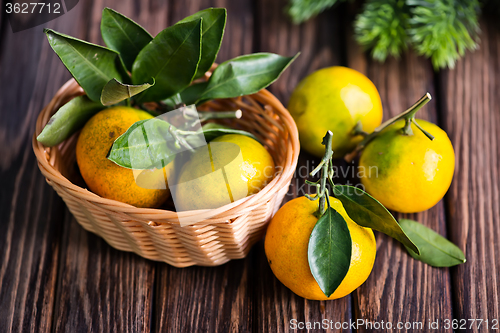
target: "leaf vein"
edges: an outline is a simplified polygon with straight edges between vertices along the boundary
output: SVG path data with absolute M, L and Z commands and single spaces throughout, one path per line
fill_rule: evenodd
M 135 50 L 140 51 L 132 40 L 128 35 L 120 24 L 112 14 L 111 16 L 113 20 L 114 20 L 118 27 L 123 33 L 127 39 L 128 39 L 130 43 L 134 48 Z
M 276 70 L 268 70 L 270 71 L 265 71 L 254 73 L 245 74 L 236 76 L 233 77 L 228 80 L 226 80 L 215 85 L 205 91 L 204 94 L 205 95 L 212 90 L 217 88 L 232 81 L 247 77 L 256 76 L 264 74 L 266 74 L 274 72 Z
M 68 45 L 70 47 L 86 62 L 103 78 L 107 80 L 109 79 L 108 75 L 107 75 L 103 72 L 96 66 L 91 62 L 79 51 L 70 43 L 67 41 L 63 39 L 61 40 Z
M 158 74 L 158 73 L 162 72 L 164 68 L 168 65 L 174 56 L 178 51 L 186 42 L 196 29 L 194 27 L 190 32 L 184 39 L 181 43 L 169 57 L 168 59 L 154 75 L 155 78 Z

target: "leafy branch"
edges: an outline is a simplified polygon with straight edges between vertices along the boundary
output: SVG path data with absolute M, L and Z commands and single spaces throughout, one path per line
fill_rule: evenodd
M 273 83 L 298 55 L 286 57 L 270 53 L 260 53 L 240 56 L 222 63 L 212 74 L 207 82 L 195 83 L 193 81 L 205 75 L 215 61 L 220 48 L 225 28 L 227 12 L 225 8 L 210 8 L 202 10 L 165 29 L 153 37 L 140 25 L 123 15 L 109 8 L 104 8 L 101 22 L 101 32 L 107 47 L 94 44 L 48 29 L 44 30 L 52 48 L 85 92 L 89 100 L 81 98 L 57 111 L 52 122 L 45 127 L 39 139 L 46 145 L 53 145 L 61 142 L 81 128 L 90 117 L 105 107 L 124 102 L 128 105 L 133 105 L 148 111 L 148 102 L 155 102 L 166 111 L 177 108 L 182 105 L 197 104 L 213 99 L 231 98 L 255 93 Z M 222 133 L 219 129 L 211 134 Z

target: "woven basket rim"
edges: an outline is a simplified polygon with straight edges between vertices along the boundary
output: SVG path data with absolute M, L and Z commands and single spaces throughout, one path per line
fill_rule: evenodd
M 210 209 L 176 212 L 159 208 L 141 208 L 111 199 L 102 197 L 84 188 L 74 184 L 57 170 L 54 165 L 56 156 L 50 154 L 52 148 L 45 146 L 36 139 L 52 115 L 63 103 L 68 96 L 72 98 L 85 94 L 73 77 L 58 90 L 52 99 L 39 114 L 37 118 L 35 132 L 32 139 L 32 144 L 39 168 L 49 183 L 55 182 L 64 187 L 69 191 L 73 191 L 80 198 L 90 202 L 111 207 L 127 215 L 131 218 L 154 221 L 160 223 L 178 224 L 173 221 L 157 221 L 161 220 L 176 220 L 180 217 L 184 220 L 203 221 L 198 223 L 214 224 L 218 215 L 224 214 L 224 221 L 239 215 L 241 210 L 249 209 L 254 205 L 262 201 L 288 184 L 294 173 L 297 164 L 300 147 L 299 143 L 297 127 L 289 112 L 275 96 L 266 89 L 245 97 L 254 99 L 262 103 L 266 102 L 276 108 L 280 113 L 281 119 L 288 132 L 286 158 L 281 173 L 256 194 L 249 196 L 215 209 Z M 74 90 L 69 94 L 67 90 Z

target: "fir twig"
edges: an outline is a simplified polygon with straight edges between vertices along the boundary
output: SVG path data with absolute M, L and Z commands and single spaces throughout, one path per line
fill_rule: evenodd
M 408 38 L 407 32 L 409 16 L 409 12 L 404 0 L 368 0 L 364 5 L 362 11 L 357 17 L 354 24 L 354 28 L 356 40 L 363 46 L 368 49 L 372 49 L 372 57 L 380 61 L 384 61 L 389 54 L 397 58 L 402 51 L 406 50 Z
M 411 7 L 412 16 L 409 22 L 411 27 L 408 31 L 413 46 L 418 53 L 430 58 L 435 69 L 446 67 L 453 68 L 457 59 L 464 55 L 466 50 L 473 50 L 477 48 L 476 40 L 479 29 L 478 17 L 479 9 L 479 1 L 475 0 L 407 0 L 407 4 Z
M 383 62 L 388 56 L 397 57 L 411 45 L 419 54 L 430 58 L 435 69 L 446 67 L 453 68 L 457 59 L 464 55 L 466 50 L 473 50 L 477 48 L 477 44 L 479 29 L 478 17 L 480 12 L 480 0 L 366 0 L 354 23 L 354 29 L 356 40 L 367 49 L 371 49 L 373 58 Z M 291 0 L 287 9 L 290 16 L 295 23 L 300 23 L 343 0 Z

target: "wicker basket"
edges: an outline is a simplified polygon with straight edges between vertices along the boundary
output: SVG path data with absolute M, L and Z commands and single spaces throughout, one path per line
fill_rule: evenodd
M 232 99 L 211 101 L 203 105 L 203 109 L 218 110 L 242 109 L 245 116 L 240 120 L 231 120 L 233 126 L 250 131 L 257 136 L 273 156 L 276 166 L 283 170 L 273 180 L 258 193 L 214 210 L 187 211 L 178 213 L 162 209 L 137 208 L 127 204 L 101 197 L 76 184 L 79 180 L 75 165 L 75 149 L 77 134 L 55 147 L 47 148 L 35 139 L 55 111 L 62 105 L 71 99 L 84 93 L 75 80 L 71 80 L 61 87 L 49 104 L 42 110 L 38 118 L 32 144 L 41 171 L 49 183 L 62 198 L 76 219 L 85 229 L 101 236 L 112 246 L 120 250 L 133 252 L 148 259 L 162 261 L 177 267 L 184 267 L 193 265 L 216 266 L 231 260 L 245 257 L 253 244 L 263 236 L 267 224 L 279 207 L 287 191 L 296 166 L 299 152 L 299 145 L 297 128 L 289 113 L 275 96 L 266 90 L 247 96 Z M 194 223 L 184 227 L 179 223 L 180 219 Z

